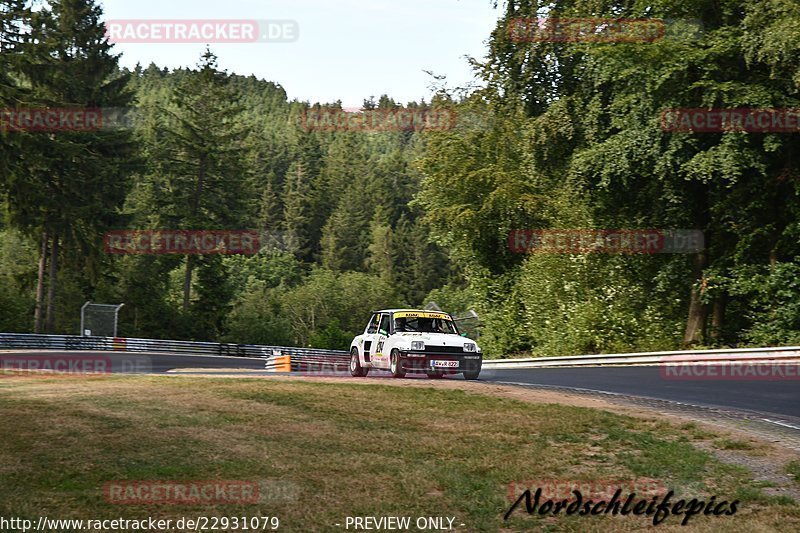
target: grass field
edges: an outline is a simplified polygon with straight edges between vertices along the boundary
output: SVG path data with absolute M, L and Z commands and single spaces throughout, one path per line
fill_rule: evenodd
M 687 527 L 680 527 L 680 517 L 666 518 L 659 531 L 800 531 L 800 508 L 790 500 L 765 496 L 744 470 L 721 464 L 692 444 L 698 436 L 692 425 L 680 426 L 661 421 L 625 417 L 593 409 L 524 402 L 440 388 L 387 386 L 382 384 L 317 383 L 264 379 L 232 379 L 173 377 L 121 377 L 94 379 L 12 377 L 0 380 L 0 516 L 76 518 L 176 518 L 194 516 L 279 516 L 281 531 L 344 531 L 347 516 L 451 516 L 458 531 L 631 531 L 653 526 L 650 518 L 642 516 L 529 516 L 521 505 L 506 522 L 502 517 L 510 507 L 509 484 L 520 486 L 534 480 L 571 480 L 586 481 L 652 479 L 690 499 L 716 495 L 718 500 L 741 500 L 735 516 L 693 517 Z M 258 503 L 202 505 L 121 505 L 107 502 L 102 489 L 107 483 L 125 481 L 252 480 L 267 488 Z M 293 489 L 270 496 L 270 486 Z M 704 434 L 711 442 L 719 436 Z

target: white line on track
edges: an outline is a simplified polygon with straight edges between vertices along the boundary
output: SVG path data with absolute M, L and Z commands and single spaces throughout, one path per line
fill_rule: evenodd
M 795 425 L 790 424 L 783 422 L 762 418 L 763 421 L 777 425 L 797 430 L 800 430 L 800 427 Z

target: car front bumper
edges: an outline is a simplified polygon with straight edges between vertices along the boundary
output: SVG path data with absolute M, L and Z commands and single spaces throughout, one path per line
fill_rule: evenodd
M 482 365 L 482 353 L 462 353 L 464 354 L 411 351 L 402 351 L 400 354 L 400 360 L 403 367 L 406 371 L 417 372 L 425 372 L 434 370 L 446 373 L 475 372 L 480 372 Z M 433 361 L 450 361 L 455 363 L 448 363 L 455 366 L 434 366 Z

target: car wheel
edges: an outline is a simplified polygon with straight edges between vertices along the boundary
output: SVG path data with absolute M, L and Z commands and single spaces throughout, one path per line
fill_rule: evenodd
M 463 373 L 465 380 L 477 380 L 480 373 L 480 371 L 475 371 L 477 372 L 465 372 Z
M 405 377 L 406 373 L 405 369 L 403 369 L 402 362 L 400 358 L 399 350 L 393 349 L 390 356 L 390 369 L 393 377 L 397 378 L 401 378 Z
M 356 377 L 364 377 L 368 374 L 368 370 L 361 365 L 357 348 L 353 348 L 351 351 L 350 370 L 351 376 Z

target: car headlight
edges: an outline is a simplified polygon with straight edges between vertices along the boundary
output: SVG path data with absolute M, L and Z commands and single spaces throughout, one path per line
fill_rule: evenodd
M 420 351 L 424 351 L 425 347 L 424 341 L 412 341 L 411 344 L 411 350 Z
M 465 352 L 475 352 L 476 350 L 476 344 L 474 343 L 464 343 L 464 344 L 463 348 Z

